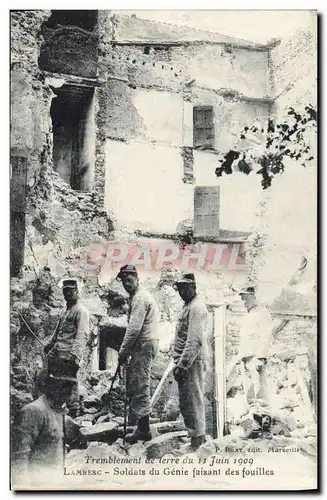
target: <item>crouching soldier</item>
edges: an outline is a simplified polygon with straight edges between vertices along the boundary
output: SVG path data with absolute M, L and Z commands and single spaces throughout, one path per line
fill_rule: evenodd
M 239 362 L 242 368 L 243 374 L 243 387 L 248 406 L 248 410 L 252 413 L 253 419 L 253 425 L 248 437 L 253 438 L 262 437 L 267 439 L 271 439 L 271 424 L 270 407 L 268 398 L 269 392 L 267 386 L 267 379 L 266 370 L 269 348 L 272 341 L 272 330 L 273 328 L 271 315 L 267 309 L 258 305 L 256 298 L 255 289 L 252 287 L 248 287 L 241 290 L 239 294 L 247 310 L 247 313 L 242 322 L 241 329 L 241 338 L 239 352 Z
M 23 407 L 16 418 L 13 435 L 13 470 L 12 475 L 13 483 L 26 486 L 29 479 L 39 479 L 43 476 L 43 485 L 47 480 L 46 473 L 50 476 L 57 473 L 63 474 L 63 462 L 66 445 L 76 445 L 78 441 L 84 441 L 79 431 L 79 427 L 69 416 L 65 415 L 64 409 L 65 403 L 69 400 L 76 378 L 64 376 L 59 377 L 49 376 L 45 370 L 39 376 L 37 382 L 40 395 L 37 399 Z
M 86 344 L 89 334 L 89 314 L 79 301 L 78 284 L 76 279 L 63 280 L 62 289 L 67 306 L 59 321 L 57 328 L 52 338 L 45 348 L 45 353 L 47 356 L 49 373 L 56 376 L 64 375 L 76 378 L 83 356 Z M 71 416 L 75 417 L 78 413 L 80 405 L 79 398 L 78 383 L 76 379 L 68 406 Z
M 207 331 L 208 311 L 203 301 L 197 294 L 194 274 L 185 274 L 177 280 L 176 285 L 179 293 L 185 304 L 177 324 L 174 345 L 172 355 L 175 362 L 175 367 L 173 371 L 176 380 L 178 384 L 180 408 L 187 429 L 191 438 L 191 447 L 195 450 L 205 442 L 205 408 L 204 397 L 205 367 L 207 355 Z
M 138 423 L 135 432 L 126 436 L 126 441 L 133 444 L 139 440 L 146 441 L 151 440 L 151 435 L 149 421 L 151 409 L 150 404 L 150 384 L 152 364 L 158 350 L 159 344 L 158 330 L 159 312 L 155 299 L 145 290 L 140 287 L 137 272 L 135 267 L 131 265 L 126 265 L 121 268 L 117 278 L 121 280 L 123 286 L 129 295 L 129 303 L 128 324 L 122 344 L 119 351 L 119 364 L 124 365 L 130 356 L 130 360 L 127 366 L 127 393 L 130 405 L 130 409 L 132 416 Z

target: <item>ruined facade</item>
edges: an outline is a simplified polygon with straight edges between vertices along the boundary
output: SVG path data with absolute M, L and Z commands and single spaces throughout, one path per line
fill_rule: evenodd
M 256 121 L 265 122 L 276 107 L 276 87 L 273 73 L 283 72 L 276 60 L 277 44 L 260 45 L 214 34 L 185 29 L 182 33 L 173 26 L 114 15 L 109 11 L 17 11 L 11 13 L 12 56 L 11 61 L 11 106 L 12 122 L 11 139 L 12 309 L 11 331 L 12 347 L 12 398 L 14 411 L 30 398 L 37 363 L 42 364 L 42 346 L 31 336 L 24 319 L 42 342 L 52 333 L 61 312 L 62 301 L 57 284 L 59 278 L 68 273 L 84 279 L 83 300 L 92 315 L 93 327 L 84 382 L 93 395 L 102 396 L 107 378 L 106 369 L 116 357 L 109 349 L 117 349 L 126 325 L 125 295 L 119 284 L 109 284 L 114 276 L 112 269 L 104 267 L 108 241 L 137 241 L 140 246 L 175 240 L 176 234 L 180 236 L 178 244 L 205 242 L 237 247 L 236 261 L 241 258 L 243 246 L 254 225 L 253 215 L 261 198 L 260 184 L 239 172 L 218 179 L 215 172 L 220 155 L 236 147 L 242 127 Z M 162 355 L 154 374 L 154 384 L 160 378 L 168 359 L 167 350 L 181 302 L 159 271 L 141 270 L 140 280 L 157 297 L 162 313 Z M 222 269 L 214 276 L 204 271 L 198 272 L 198 285 L 208 304 L 217 307 L 230 294 L 229 285 L 233 280 L 243 283 L 247 279 L 244 266 L 230 272 Z M 218 224 L 204 237 L 195 238 L 194 228 L 195 187 L 205 187 L 210 195 L 219 192 Z M 227 360 L 237 352 L 238 341 L 237 310 L 237 301 L 230 321 L 226 344 Z M 212 393 L 213 380 L 212 376 L 206 393 Z M 158 405 L 164 413 L 164 401 Z

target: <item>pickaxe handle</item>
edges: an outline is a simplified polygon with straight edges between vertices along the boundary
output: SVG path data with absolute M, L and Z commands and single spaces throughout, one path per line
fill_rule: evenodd
M 172 371 L 174 367 L 175 364 L 173 360 L 171 360 L 164 373 L 162 378 L 159 383 L 153 395 L 152 396 L 150 404 L 151 404 L 151 408 L 155 405 L 159 398 L 166 380 Z

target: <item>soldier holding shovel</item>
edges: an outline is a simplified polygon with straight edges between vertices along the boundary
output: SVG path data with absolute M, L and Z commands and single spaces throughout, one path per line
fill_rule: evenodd
M 173 371 L 174 376 L 178 384 L 180 408 L 187 429 L 191 438 L 191 447 L 195 450 L 205 442 L 205 410 L 204 395 L 205 367 L 207 355 L 207 340 L 206 335 L 207 331 L 208 311 L 202 299 L 197 295 L 196 284 L 194 274 L 191 273 L 183 275 L 177 279 L 176 283 L 177 289 L 181 297 L 185 304 L 177 324 L 173 351 L 172 355 L 175 363 L 175 367 Z

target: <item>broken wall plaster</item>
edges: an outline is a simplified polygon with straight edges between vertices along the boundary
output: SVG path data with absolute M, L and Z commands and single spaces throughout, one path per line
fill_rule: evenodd
M 42 44 L 40 50 L 39 64 L 41 69 L 52 72 L 65 73 L 88 77 L 97 77 L 97 53 L 98 37 L 97 33 L 89 32 L 75 26 L 69 27 L 62 27 L 52 32 L 50 36 Z

